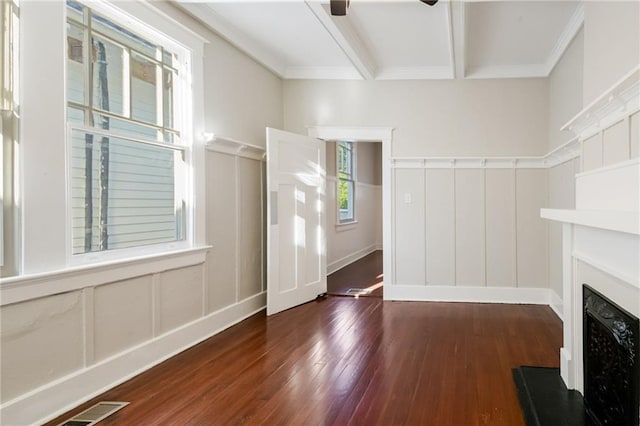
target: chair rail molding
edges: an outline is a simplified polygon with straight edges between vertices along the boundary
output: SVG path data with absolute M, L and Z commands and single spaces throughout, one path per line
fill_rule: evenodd
M 604 130 L 612 125 L 625 119 L 629 116 L 640 110 L 640 65 L 638 65 L 602 94 L 563 126 L 560 130 L 567 130 L 584 140 Z
M 432 157 L 428 156 L 422 157 L 391 157 L 391 167 L 405 169 L 413 168 L 424 169 L 448 169 L 452 168 L 457 169 L 550 169 L 580 156 L 581 152 L 581 147 L 579 138 L 575 137 L 551 151 L 543 156 L 508 156 L 460 157 L 452 156 Z
M 230 138 L 217 135 L 214 133 L 205 133 L 204 138 L 206 142 L 206 149 L 210 151 L 222 153 L 261 161 L 266 157 L 266 152 L 264 148 Z

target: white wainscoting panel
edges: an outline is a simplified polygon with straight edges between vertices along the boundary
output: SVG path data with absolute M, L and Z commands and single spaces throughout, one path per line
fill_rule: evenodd
M 422 285 L 426 284 L 425 265 L 425 188 L 424 182 L 425 176 L 424 170 L 416 168 L 417 169 L 396 169 L 394 179 L 394 192 L 395 196 L 393 218 L 394 228 L 394 246 L 392 254 L 394 258 L 394 275 L 396 283 L 408 285 Z
M 238 200 L 238 212 L 240 224 L 238 228 L 238 281 L 236 302 L 261 292 L 262 283 L 258 278 L 262 276 L 263 261 L 262 234 L 262 177 L 261 162 L 252 159 L 240 158 L 238 162 L 238 169 L 241 191 L 237 194 Z
M 206 162 L 206 193 L 206 210 L 208 215 L 206 227 L 207 240 L 212 247 L 207 256 L 208 278 L 208 310 L 212 311 L 235 302 L 237 271 L 236 263 L 237 257 L 237 242 L 236 233 L 238 218 L 235 199 L 236 195 L 237 179 L 236 157 L 221 153 L 208 151 Z
M 104 359 L 153 337 L 153 325 L 152 276 L 144 276 L 128 280 L 99 286 L 92 289 L 93 295 L 93 319 L 88 323 L 93 325 L 92 330 L 93 336 L 89 336 L 93 341 L 93 353 L 87 364 Z
M 486 171 L 486 251 L 487 283 L 494 286 L 501 286 L 516 287 L 516 210 L 515 169 L 507 170 L 490 169 Z
M 602 138 L 601 134 L 597 134 L 583 141 L 582 164 L 582 171 L 588 171 L 602 167 L 603 163 L 603 153 Z
M 2 361 L 0 365 L 2 380 L 2 401 L 7 401 L 64 376 L 83 367 L 83 300 L 81 290 L 1 307 L 0 312 L 2 320 Z M 2 424 L 12 424 L 4 414 L 2 418 Z
M 532 170 L 517 170 L 516 177 L 517 245 L 517 281 L 518 287 L 547 287 L 548 278 L 547 269 L 547 226 L 545 222 L 540 216 L 540 209 L 546 206 L 548 189 L 546 170 Z
M 202 297 L 202 282 L 204 275 L 203 265 L 196 265 L 176 270 L 170 271 L 160 274 L 156 290 L 159 296 L 155 314 L 157 321 L 157 328 L 159 335 L 203 316 L 201 299 Z
M 625 119 L 620 121 L 603 131 L 603 166 L 609 166 L 629 159 L 630 157 L 629 130 L 628 123 Z
M 455 169 L 455 193 L 456 211 L 455 215 L 456 229 L 456 286 L 486 286 L 485 249 L 485 170 L 479 169 Z
M 454 169 L 426 169 L 426 213 L 425 217 L 426 225 L 426 266 L 427 284 L 444 285 L 455 285 L 455 206 Z

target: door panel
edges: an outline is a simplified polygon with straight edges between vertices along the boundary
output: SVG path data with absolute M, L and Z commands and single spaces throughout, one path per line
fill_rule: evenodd
M 312 300 L 319 294 L 326 292 L 325 189 L 325 152 L 324 141 L 269 128 L 267 128 L 267 183 L 269 192 L 267 213 L 269 226 L 267 256 L 267 314 L 270 315 Z

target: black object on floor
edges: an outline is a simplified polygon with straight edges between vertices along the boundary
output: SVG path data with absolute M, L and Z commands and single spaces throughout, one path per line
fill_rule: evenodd
M 596 426 L 585 411 L 582 395 L 574 390 L 568 390 L 561 378 L 559 369 L 555 368 L 521 366 L 513 369 L 512 372 L 524 418 L 527 426 Z

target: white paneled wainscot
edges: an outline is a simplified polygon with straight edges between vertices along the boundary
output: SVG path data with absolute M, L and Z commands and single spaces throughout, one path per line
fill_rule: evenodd
M 563 346 L 560 352 L 561 375 L 568 388 L 584 392 L 583 337 L 583 284 L 588 285 L 634 316 L 640 316 L 640 201 L 638 197 L 640 190 L 640 161 L 636 147 L 640 144 L 640 136 L 637 130 L 637 123 L 640 116 L 640 67 L 636 67 L 590 104 L 564 127 L 577 135 L 582 147 L 582 172 L 575 175 L 576 209 L 542 209 L 541 217 L 562 223 L 563 235 L 562 255 L 563 277 Z
M 578 140 L 571 140 L 543 157 L 489 157 L 483 158 L 391 157 L 392 217 L 392 270 L 385 282 L 385 298 L 396 300 L 424 300 L 550 304 L 560 315 L 558 298 L 548 287 L 548 225 L 539 217 L 539 212 L 548 202 L 548 177 L 549 169 L 574 160 L 579 154 Z
M 263 263 L 263 221 L 262 217 L 263 149 L 227 139 L 218 138 L 208 144 L 206 154 L 207 246 L 171 253 L 3 280 L 1 314 L 2 322 L 2 423 L 16 425 L 41 423 L 126 380 L 263 309 L 266 303 Z

